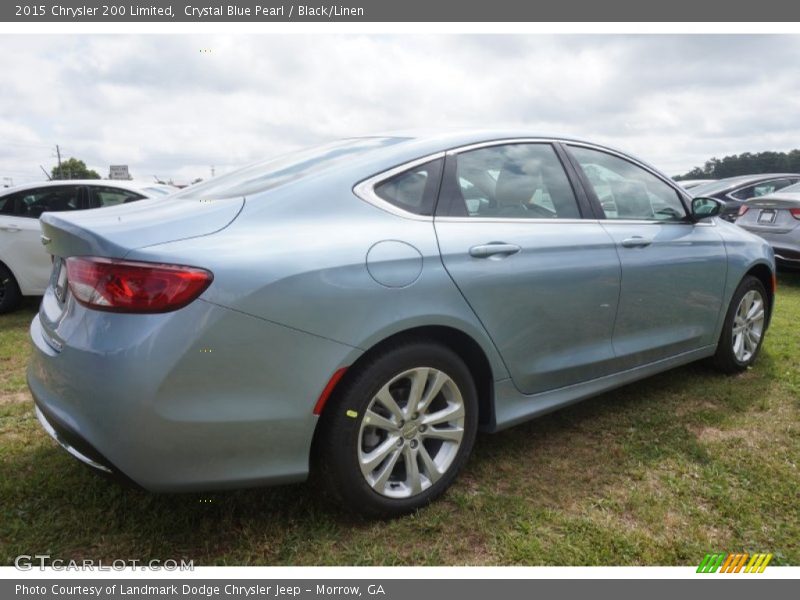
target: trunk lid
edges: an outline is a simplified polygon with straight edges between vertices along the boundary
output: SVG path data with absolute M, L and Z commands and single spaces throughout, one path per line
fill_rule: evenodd
M 176 240 L 209 235 L 225 228 L 233 222 L 240 212 L 245 202 L 243 197 L 218 200 L 186 199 L 182 198 L 152 199 L 110 207 L 78 211 L 44 213 L 41 217 L 42 241 L 47 252 L 58 257 L 86 255 L 121 258 L 134 249 Z
M 800 209 L 800 194 L 787 194 L 782 196 L 778 195 L 749 200 L 745 204 L 748 208 L 747 212 L 736 221 L 737 225 L 753 233 L 766 232 L 777 234 L 783 234 L 791 232 L 800 225 L 800 221 L 791 214 L 790 209 Z
M 74 311 L 67 311 L 69 294 L 65 259 L 74 256 L 94 256 L 108 258 L 123 258 L 132 250 L 156 244 L 213 234 L 229 226 L 239 215 L 245 202 L 243 197 L 212 201 L 180 198 L 143 200 L 128 204 L 82 211 L 45 213 L 40 217 L 44 247 L 53 257 L 53 267 L 49 284 L 41 302 L 39 314 L 41 326 L 39 330 L 45 342 L 56 352 L 60 352 L 69 334 L 76 326 L 69 317 Z

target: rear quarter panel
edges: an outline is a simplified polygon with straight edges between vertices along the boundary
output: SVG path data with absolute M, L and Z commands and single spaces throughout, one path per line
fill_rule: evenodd
M 351 190 L 355 181 L 344 174 L 317 178 L 246 199 L 242 212 L 230 227 L 214 235 L 139 248 L 126 255 L 131 259 L 183 263 L 209 268 L 214 274 L 214 284 L 203 294 L 203 299 L 241 312 L 363 350 L 396 333 L 426 325 L 451 326 L 469 335 L 484 349 L 496 380 L 509 376 L 488 335 L 443 268 L 431 219 L 401 218 L 357 198 Z M 367 255 L 376 244 L 391 241 L 386 247 L 397 248 L 396 241 L 412 247 L 418 252 L 378 252 L 367 268 Z

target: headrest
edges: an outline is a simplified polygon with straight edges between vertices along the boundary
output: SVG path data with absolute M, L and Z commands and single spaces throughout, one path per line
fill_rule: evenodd
M 525 173 L 520 170 L 519 165 L 511 164 L 506 164 L 499 173 L 495 193 L 495 197 L 498 207 L 519 206 L 525 205 L 533 196 L 536 190 L 540 185 L 540 181 L 538 173 L 534 174 Z

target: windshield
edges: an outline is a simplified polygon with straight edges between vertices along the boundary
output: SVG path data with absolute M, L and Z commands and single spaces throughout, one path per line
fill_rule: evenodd
M 397 137 L 369 137 L 347 139 L 306 149 L 265 161 L 258 162 L 218 177 L 192 186 L 172 196 L 174 198 L 225 198 L 245 196 L 259 193 L 322 171 L 370 150 L 391 145 L 408 139 Z

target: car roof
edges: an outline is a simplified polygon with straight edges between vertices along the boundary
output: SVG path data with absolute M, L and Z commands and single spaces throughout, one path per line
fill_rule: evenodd
M 387 138 L 394 138 L 397 142 L 374 150 L 363 157 L 364 163 L 370 163 L 376 166 L 382 163 L 386 166 L 395 166 L 424 156 L 477 144 L 510 140 L 536 140 L 585 144 L 620 154 L 662 175 L 666 179 L 672 180 L 654 166 L 627 152 L 602 143 L 569 136 L 548 134 L 526 129 L 488 128 L 486 129 L 459 129 L 455 130 L 423 129 L 391 131 L 376 135 L 358 136 L 365 140 L 372 137 Z
M 442 149 L 455 148 L 475 143 L 480 143 L 508 139 L 538 139 L 552 141 L 563 141 L 585 143 L 591 142 L 569 136 L 554 135 L 528 130 L 503 128 L 505 129 L 460 129 L 454 130 L 422 129 L 391 131 L 374 135 L 364 136 L 364 138 L 375 137 L 381 137 L 404 138 L 404 143 L 418 145 L 428 145 Z

